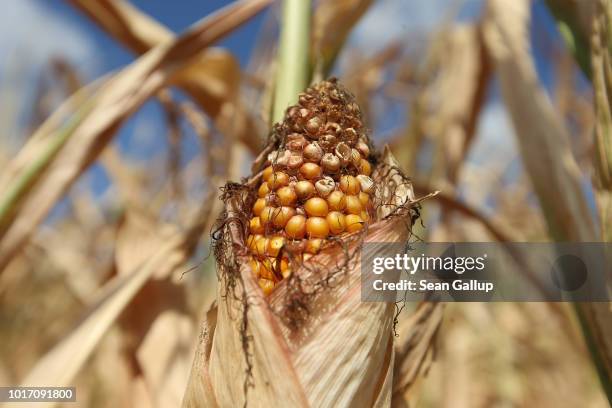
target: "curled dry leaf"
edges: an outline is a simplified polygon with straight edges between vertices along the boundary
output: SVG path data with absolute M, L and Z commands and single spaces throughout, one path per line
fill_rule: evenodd
M 183 88 L 212 118 L 216 126 L 222 133 L 243 143 L 254 153 L 260 148 L 260 140 L 252 134 L 257 124 L 241 104 L 237 94 L 240 78 L 239 64 L 231 54 L 222 50 L 210 50 L 202 51 L 193 63 L 174 77 L 173 84 Z M 172 31 L 128 2 L 121 0 L 70 0 L 73 5 L 81 10 L 113 37 L 135 53 L 143 54 L 156 46 L 173 40 L 174 36 Z
M 355 233 L 342 235 L 306 261 L 293 264 L 295 271 L 286 278 L 278 281 L 268 297 L 258 285 L 257 276 L 250 263 L 251 256 L 245 242 L 249 215 L 245 208 L 254 202 L 257 186 L 268 175 L 268 185 L 285 184 L 285 178 L 258 173 L 241 185 L 233 184 L 227 185 L 222 198 L 226 204 L 215 248 L 220 282 L 216 304 L 205 317 L 183 407 L 218 406 L 279 406 L 280 400 L 284 406 L 306 407 L 315 406 L 389 406 L 392 398 L 394 361 L 393 332 L 395 303 L 361 302 L 360 250 L 363 243 L 403 242 L 409 239 L 411 226 L 418 216 L 418 200 L 414 199 L 410 181 L 401 172 L 389 149 L 385 148 L 383 153 L 376 156 L 372 177 L 378 187 L 372 201 L 379 202 L 367 227 Z M 281 147 L 283 142 L 273 135 L 266 154 Z M 264 166 L 265 159 L 260 158 L 259 169 Z M 308 172 L 299 177 L 308 177 Z
M 68 188 L 95 159 L 112 138 L 117 128 L 150 97 L 173 80 L 185 67 L 193 62 L 193 56 L 229 32 L 238 24 L 249 19 L 267 6 L 269 0 L 238 1 L 197 23 L 182 36 L 153 48 L 139 59 L 108 80 L 84 106 L 85 110 L 80 111 L 73 128 L 67 133 L 51 131 L 46 141 L 52 146 L 51 154 L 33 158 L 32 164 L 16 175 L 6 188 L 10 192 L 17 191 L 17 201 L 2 204 L 0 208 L 9 208 L 6 212 L 0 215 L 0 238 L 0 271 L 5 266 Z M 8 192 L 3 189 L 0 193 L 0 197 L 6 198 Z M 8 221 L 5 226 L 2 221 Z

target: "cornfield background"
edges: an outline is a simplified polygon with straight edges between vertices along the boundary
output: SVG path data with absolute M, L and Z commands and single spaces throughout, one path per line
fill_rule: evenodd
M 193 2 L 98 0 L 68 0 L 61 2 L 9 0 L 0 22 L 4 27 L 0 42 L 0 258 L 0 385 L 76 385 L 78 401 L 65 407 L 169 407 L 181 405 L 199 334 L 199 322 L 214 298 L 217 283 L 209 236 L 224 203 L 217 199 L 222 184 L 246 176 L 270 129 L 274 91 L 278 83 L 277 44 L 283 17 L 280 3 L 268 0 Z M 417 234 L 426 241 L 609 241 L 612 222 L 612 120 L 610 97 L 612 90 L 612 3 L 608 0 L 339 0 L 314 2 L 309 42 L 296 55 L 306 55 L 314 80 L 334 75 L 357 97 L 376 146 L 388 143 L 405 172 L 412 177 L 417 196 L 439 189 L 440 193 L 425 203 Z M 393 405 L 428 407 L 605 407 L 609 404 L 612 357 L 612 312 L 609 304 L 508 303 L 408 306 L 400 316 Z M 422 324 L 424 316 L 441 324 Z

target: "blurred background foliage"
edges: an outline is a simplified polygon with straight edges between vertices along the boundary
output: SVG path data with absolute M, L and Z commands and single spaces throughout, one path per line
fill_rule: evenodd
M 179 406 L 197 339 L 199 318 L 214 297 L 216 281 L 209 236 L 221 207 L 218 187 L 247 175 L 270 127 L 280 12 L 278 2 L 74 0 L 59 1 L 9 0 L 0 18 L 0 255 L 0 384 L 39 383 L 78 386 L 80 406 Z M 611 7 L 609 1 L 541 0 L 342 0 L 331 2 L 315 1 L 310 46 L 313 79 L 335 75 L 357 96 L 377 147 L 388 143 L 420 195 L 439 189 L 440 195 L 426 203 L 418 235 L 427 241 L 603 241 L 610 239 L 611 173 Z M 427 377 L 410 378 L 422 386 L 408 396 L 398 389 L 393 405 L 401 406 L 416 401 L 422 407 L 535 406 L 549 407 L 607 406 L 612 344 L 609 304 L 596 305 L 476 303 L 446 305 L 442 326 L 426 340 L 435 343 Z

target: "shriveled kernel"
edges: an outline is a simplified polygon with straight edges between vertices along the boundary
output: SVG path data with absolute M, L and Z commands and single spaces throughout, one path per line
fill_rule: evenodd
M 262 173 L 262 179 L 263 181 L 267 181 L 274 171 L 272 166 L 269 166 L 265 168 Z
M 289 181 L 289 177 L 286 173 L 278 171 L 271 174 L 268 180 L 268 184 L 270 188 L 270 189 L 275 190 L 281 187 L 288 185 Z
M 343 211 L 346 206 L 346 199 L 345 194 L 341 191 L 336 190 L 331 193 L 327 198 L 327 203 L 328 201 L 329 208 L 335 211 Z
M 287 223 L 289 219 L 295 215 L 295 209 L 291 207 L 287 206 L 283 206 L 279 208 L 276 208 L 272 216 L 273 225 L 279 228 L 284 228 Z
M 345 136 L 347 141 L 348 141 L 352 144 L 356 142 L 358 137 L 358 135 L 354 128 L 347 128 L 345 131 Z
M 261 221 L 260 217 L 252 217 L 249 223 L 249 228 L 251 233 L 254 234 L 263 234 L 264 232 L 264 227 Z
M 322 148 L 328 150 L 333 149 L 337 142 L 337 137 L 331 134 L 325 134 L 327 135 L 323 135 L 319 140 L 319 143 Z
M 374 186 L 374 181 L 369 177 L 363 174 L 361 174 L 356 177 L 360 185 L 360 188 L 362 192 L 368 193 L 368 194 L 373 192 L 375 187 Z
M 360 169 L 360 165 L 362 158 L 360 152 L 356 149 L 352 148 L 354 149 L 351 149 L 350 158 L 351 163 L 358 169 Z
M 362 206 L 366 207 L 369 203 L 370 198 L 369 194 L 363 192 L 363 191 L 358 194 L 358 196 L 360 201 L 362 205 Z
M 270 191 L 269 187 L 267 183 L 262 183 L 259 188 L 258 191 L 258 197 L 260 198 L 264 198 Z
M 317 142 L 314 142 L 309 144 L 305 147 L 303 151 L 303 155 L 306 160 L 311 161 L 317 163 L 320 161 L 324 153 L 323 149 L 321 147 Z
M 310 198 L 304 205 L 304 208 L 309 216 L 314 217 L 325 217 L 329 211 L 327 202 L 323 199 L 319 197 Z
M 273 257 L 277 257 L 280 252 L 280 251 L 284 245 L 285 241 L 285 238 L 280 236 L 276 236 L 269 239 L 267 249 L 267 255 Z
M 350 162 L 351 158 L 351 149 L 346 143 L 342 142 L 339 142 L 335 149 L 335 154 L 339 159 L 342 165 L 345 166 Z
M 369 156 L 370 152 L 370 151 L 369 147 L 365 141 L 361 140 L 357 143 L 356 147 L 359 152 L 365 157 L 367 158 Z
M 345 216 L 346 227 L 346 231 L 350 233 L 361 230 L 363 227 L 364 222 L 360 216 L 354 214 L 350 214 Z
M 267 206 L 262 210 L 260 215 L 261 223 L 265 226 L 273 221 L 274 214 L 277 209 L 274 207 Z
M 295 215 L 290 218 L 285 226 L 285 231 L 288 237 L 294 239 L 301 239 L 305 236 L 306 232 L 306 218 L 302 215 Z
M 297 195 L 292 187 L 286 186 L 277 190 L 276 195 L 278 199 L 280 204 L 284 206 L 291 206 L 295 204 L 297 200 Z
M 310 238 L 326 238 L 329 234 L 329 227 L 325 218 L 319 217 L 309 217 L 306 223 L 306 227 L 307 233 Z
M 371 165 L 368 160 L 362 159 L 360 160 L 359 169 L 360 173 L 366 176 L 370 176 L 372 171 L 371 166 Z
M 299 170 L 301 175 L 305 178 L 309 180 L 313 180 L 318 178 L 321 177 L 322 171 L 321 167 L 318 164 L 314 163 L 307 162 L 302 165 Z
M 294 188 L 297 195 L 298 199 L 305 200 L 311 197 L 315 194 L 315 188 L 313 183 L 309 181 L 303 180 L 296 183 Z
M 343 175 L 340 179 L 340 189 L 345 193 L 351 195 L 355 195 L 359 193 L 360 187 L 358 182 L 356 178 L 352 176 L 348 175 Z
M 286 147 L 288 150 L 295 151 L 300 151 L 304 149 L 308 142 L 307 141 L 303 136 L 297 133 L 294 133 L 287 136 Z
M 335 187 L 335 183 L 333 179 L 329 177 L 324 177 L 324 178 L 320 180 L 315 183 L 315 188 L 319 196 L 324 198 L 334 191 Z
M 273 290 L 275 285 L 273 281 L 268 279 L 260 278 L 258 281 L 258 283 L 264 294 L 264 295 L 268 296 Z
M 299 108 L 299 115 L 301 118 L 305 118 L 309 116 L 310 115 L 310 111 L 309 110 L 305 108 L 301 108 L 300 110 Z
M 333 211 L 328 214 L 326 218 L 330 230 L 332 234 L 337 235 L 343 232 L 346 228 L 345 216 L 341 212 Z
M 341 163 L 340 159 L 338 157 L 331 153 L 327 153 L 322 157 L 321 161 L 321 165 L 326 172 L 330 173 L 334 173 L 338 171 L 340 169 Z
M 266 205 L 266 201 L 265 198 L 258 198 L 255 202 L 252 209 L 255 216 L 259 216 L 262 212 Z
M 309 239 L 306 244 L 305 249 L 306 254 L 304 254 L 304 260 L 307 260 L 306 257 L 307 254 L 313 254 L 311 255 L 317 254 L 320 250 L 322 246 L 324 240 L 315 238 L 316 239 Z
M 313 137 L 318 131 L 322 125 L 322 121 L 321 120 L 318 116 L 315 116 L 308 120 L 306 124 L 305 128 L 308 133 L 310 137 Z
M 290 152 L 286 150 L 282 150 L 284 151 L 276 151 L 272 152 L 268 155 L 268 159 L 274 166 L 274 167 L 278 169 L 278 168 L 283 167 L 287 165 L 287 162 Z
M 348 195 L 347 197 L 346 195 L 346 211 L 350 214 L 354 214 L 359 215 L 363 209 L 361 202 L 357 196 L 352 195 Z
M 288 156 L 287 160 L 286 165 L 289 169 L 294 170 L 299 168 L 304 162 L 303 157 L 300 153 L 294 152 L 293 152 Z

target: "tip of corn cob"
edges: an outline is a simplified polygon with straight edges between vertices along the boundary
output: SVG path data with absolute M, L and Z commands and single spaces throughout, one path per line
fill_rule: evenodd
M 371 197 L 375 188 L 371 175 L 372 167 L 368 138 L 362 121 L 361 112 L 353 97 L 336 82 L 335 78 L 315 84 L 299 95 L 297 104 L 287 109 L 283 121 L 275 125 L 273 131 L 280 142 L 280 146 L 269 154 L 257 190 L 257 198 L 251 210 L 247 246 L 251 257 L 250 265 L 260 286 L 266 295 L 271 293 L 277 283 L 290 276 L 295 263 L 307 262 L 309 258 L 318 253 L 330 237 L 339 237 L 361 230 L 369 222 L 373 212 Z

